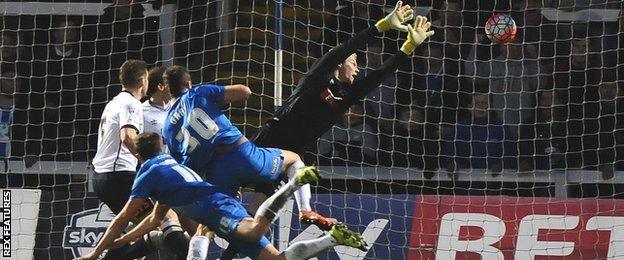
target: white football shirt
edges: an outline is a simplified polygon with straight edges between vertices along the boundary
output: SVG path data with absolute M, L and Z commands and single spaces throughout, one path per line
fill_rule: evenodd
M 92 163 L 94 167 L 95 172 L 102 173 L 124 171 L 136 171 L 138 161 L 134 155 L 121 143 L 120 132 L 121 128 L 128 126 L 135 128 L 139 133 L 143 132 L 144 123 L 143 114 L 143 110 L 141 102 L 135 98 L 128 92 L 122 91 L 107 104 L 102 115 L 99 127 L 97 151 Z
M 144 129 L 144 133 L 149 133 L 151 132 L 159 134 L 162 138 L 162 131 L 165 120 L 167 116 L 167 108 L 163 107 L 153 104 L 147 99 L 143 104 Z M 168 153 L 168 149 L 164 142 L 163 138 L 163 146 L 164 152 Z

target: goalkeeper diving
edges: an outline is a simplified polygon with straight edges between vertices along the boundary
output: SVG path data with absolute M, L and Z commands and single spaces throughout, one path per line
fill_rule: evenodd
M 399 0 L 392 12 L 377 22 L 374 27 L 365 29 L 346 42 L 334 48 L 318 60 L 302 79 L 291 95 L 268 122 L 264 125 L 252 139 L 258 145 L 264 147 L 274 147 L 302 153 L 308 145 L 312 144 L 323 134 L 328 131 L 347 110 L 352 105 L 359 102 L 373 90 L 378 87 L 385 78 L 394 74 L 399 64 L 408 60 L 414 51 L 424 40 L 433 35 L 435 31 L 429 31 L 431 24 L 424 16 L 416 16 L 413 25 L 406 23 L 413 18 L 413 9 L 408 5 L 403 5 Z M 359 71 L 357 65 L 357 51 L 365 47 L 367 42 L 390 30 L 396 30 L 407 33 L 406 39 L 399 51 L 389 59 L 378 69 L 371 72 L 366 77 L 355 79 Z M 309 185 L 305 185 L 295 192 L 295 196 L 300 214 L 300 220 L 305 223 L 314 224 L 325 230 L 330 230 L 334 222 L 313 211 L 309 202 L 311 194 Z M 256 204 L 272 194 L 275 189 L 273 183 L 258 183 L 255 189 L 260 195 L 255 200 Z M 302 162 L 299 167 L 305 167 Z M 252 211 L 255 205 L 250 205 Z

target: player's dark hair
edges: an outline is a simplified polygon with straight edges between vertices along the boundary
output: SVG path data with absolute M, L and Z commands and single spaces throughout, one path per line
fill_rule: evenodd
M 140 134 L 136 140 L 137 151 L 140 156 L 145 160 L 146 160 L 161 153 L 161 146 L 162 140 L 160 135 L 152 132 L 147 132 L 149 133 L 144 133 Z
M 163 67 L 155 67 L 151 69 L 150 69 L 148 73 L 148 88 L 146 93 L 147 97 L 152 95 L 157 91 L 158 87 L 160 84 L 164 84 L 163 75 L 166 69 Z
M 178 97 L 182 95 L 185 91 L 185 87 L 191 79 L 190 75 L 188 71 L 185 67 L 176 65 L 167 69 L 166 70 L 163 77 L 165 84 L 169 86 L 170 92 L 173 97 Z
M 135 60 L 131 59 L 124 62 L 120 68 L 119 77 L 120 83 L 125 87 L 136 88 L 140 83 L 141 77 L 145 76 L 147 70 L 146 63 L 141 60 Z

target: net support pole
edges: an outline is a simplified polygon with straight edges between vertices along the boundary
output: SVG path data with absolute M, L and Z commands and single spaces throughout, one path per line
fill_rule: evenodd
M 162 46 L 161 66 L 168 67 L 172 66 L 174 62 L 174 40 L 175 12 L 176 4 L 166 4 L 161 7 L 161 13 L 159 19 L 159 29 Z
M 275 63 L 274 68 L 274 103 L 275 109 L 282 105 L 282 80 L 283 76 L 282 71 L 283 71 L 282 40 L 282 0 L 276 0 L 275 5 L 275 55 L 274 59 Z
M 282 0 L 275 0 L 275 37 L 274 78 L 274 110 L 276 111 L 282 104 L 282 72 L 283 68 L 282 43 L 282 20 L 283 14 L 282 12 L 283 4 Z M 280 233 L 280 223 L 279 218 L 275 221 L 274 226 L 273 235 L 273 244 L 277 243 L 278 248 L 282 243 Z M 293 214 L 288 212 L 283 213 L 286 214 Z M 283 239 L 288 239 L 288 236 Z
M 217 21 L 217 28 L 221 28 L 220 33 L 220 40 L 221 46 L 231 45 L 234 41 L 235 27 L 235 23 L 231 20 L 236 16 L 235 14 L 237 6 L 237 1 L 216 1 L 216 9 L 217 11 L 216 16 L 220 18 Z
M 555 181 L 555 197 L 560 198 L 567 198 L 568 196 L 568 175 L 565 171 L 561 171 L 557 170 L 558 171 L 554 171 Z

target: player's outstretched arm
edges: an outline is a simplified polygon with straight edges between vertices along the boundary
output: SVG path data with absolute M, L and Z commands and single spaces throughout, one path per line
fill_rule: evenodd
M 97 259 L 102 252 L 107 249 L 111 248 L 115 239 L 119 237 L 128 224 L 130 220 L 137 216 L 140 212 L 146 202 L 145 199 L 136 198 L 128 201 L 122 210 L 113 220 L 104 235 L 100 240 L 95 248 L 92 252 L 85 256 L 78 258 L 80 260 L 88 260 Z
M 244 85 L 240 84 L 234 84 L 236 85 L 231 85 L 225 86 L 224 99 L 225 102 L 233 102 L 244 101 L 248 99 L 252 92 L 251 92 L 250 88 Z
M 152 213 L 147 217 L 143 219 L 143 221 L 135 227 L 129 232 L 122 236 L 118 238 L 114 241 L 113 247 L 119 247 L 126 244 L 136 240 L 145 234 L 155 229 L 161 223 L 169 209 L 169 207 L 162 205 L 157 202 L 154 207 Z
M 431 25 L 424 16 L 418 16 L 415 21 L 414 26 L 408 25 L 408 36 L 400 52 L 399 52 L 383 63 L 381 67 L 367 74 L 366 77 L 356 80 L 357 81 L 353 84 L 359 87 L 356 88 L 357 94 L 351 102 L 346 102 L 342 104 L 345 109 L 355 102 L 358 101 L 380 85 L 382 81 L 395 72 L 399 64 L 408 59 L 408 55 L 412 53 L 417 46 L 421 44 L 424 40 L 435 33 L 432 31 L 428 31 Z
M 408 55 L 410 55 L 414 52 L 415 48 L 419 46 L 425 39 L 434 35 L 435 31 L 429 31 L 430 26 L 431 28 L 431 23 L 427 21 L 427 18 L 423 16 L 417 16 L 415 20 L 413 25 L 407 25 L 408 29 L 407 31 L 408 33 L 406 40 L 402 46 L 401 51 Z
M 346 58 L 364 46 L 367 40 L 371 39 L 383 32 L 393 29 L 403 31 L 407 31 L 407 26 L 402 24 L 412 19 L 413 15 L 413 9 L 408 5 L 403 5 L 400 0 L 393 11 L 387 16 L 378 21 L 374 27 L 368 28 L 360 32 L 346 42 L 331 50 L 318 60 L 318 61 L 307 74 L 307 75 L 327 73 L 334 69 L 338 64 L 343 62 Z

